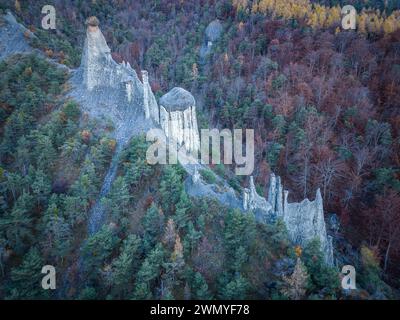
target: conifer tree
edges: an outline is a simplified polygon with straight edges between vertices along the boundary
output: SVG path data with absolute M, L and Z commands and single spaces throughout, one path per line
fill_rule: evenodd
M 165 169 L 160 185 L 160 190 L 162 201 L 162 207 L 165 212 L 170 213 L 174 211 L 176 205 L 180 199 L 183 188 L 182 183 L 182 178 L 176 166 L 168 165 Z
M 137 262 L 140 256 L 140 246 L 141 242 L 140 238 L 135 235 L 130 235 L 124 241 L 119 255 L 112 263 L 111 281 L 113 290 L 119 298 L 123 297 L 123 293 L 127 294 L 133 280 L 134 272 L 136 268 Z
M 282 293 L 291 299 L 295 300 L 299 300 L 303 298 L 306 292 L 307 283 L 309 277 L 306 269 L 303 263 L 298 256 L 293 274 L 289 277 L 283 276 L 283 279 L 285 283 L 284 288 L 282 288 Z
M 101 269 L 109 258 L 116 245 L 117 245 L 118 239 L 114 234 L 114 232 L 107 226 L 103 226 L 99 231 L 88 238 L 82 249 L 82 253 L 84 258 L 85 266 L 84 264 L 85 270 L 89 278 L 98 278 Z
M 193 293 L 194 299 L 201 300 L 211 300 L 212 296 L 209 290 L 209 288 L 207 283 L 203 276 L 198 272 L 196 272 L 194 276 L 193 283 L 192 282 Z
M 187 224 L 189 220 L 188 210 L 189 210 L 191 206 L 191 202 L 185 191 L 186 190 L 182 190 L 180 195 L 179 200 L 176 206 L 176 211 L 174 217 L 178 230 L 186 228 Z
M 130 202 L 131 197 L 129 193 L 128 187 L 123 177 L 118 177 L 114 182 L 112 186 L 111 190 L 105 199 L 103 199 L 103 203 L 105 204 L 109 211 L 111 220 L 119 226 L 121 230 L 125 230 L 128 226 L 129 200 Z
M 164 224 L 164 217 L 161 211 L 157 208 L 155 204 L 153 203 L 150 208 L 146 212 L 146 213 L 142 220 L 142 224 L 144 229 L 143 244 L 145 252 L 149 252 L 154 246 L 157 242 L 161 234 Z
M 43 275 L 41 272 L 42 268 L 45 264 L 37 248 L 32 248 L 24 257 L 21 264 L 17 268 L 12 269 L 11 274 L 10 298 L 15 299 L 38 299 L 47 297 L 47 291 L 42 289 L 41 282 Z
M 140 268 L 137 274 L 136 279 L 134 292 L 133 297 L 135 299 L 150 299 L 154 298 L 151 288 L 153 287 L 155 279 L 157 279 L 160 275 L 163 262 L 164 258 L 164 250 L 161 244 L 159 242 L 154 248 L 145 259 Z

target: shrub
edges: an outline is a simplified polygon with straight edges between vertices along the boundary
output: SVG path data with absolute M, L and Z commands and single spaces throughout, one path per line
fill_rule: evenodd
M 204 180 L 209 184 L 215 184 L 217 179 L 216 178 L 215 174 L 210 170 L 208 169 L 203 169 L 199 171 Z

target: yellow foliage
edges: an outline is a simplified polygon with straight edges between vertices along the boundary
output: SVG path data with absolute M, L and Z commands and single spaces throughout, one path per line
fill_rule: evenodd
M 367 16 L 364 11 L 357 17 L 357 26 L 358 32 L 362 33 L 363 34 L 367 34 L 367 25 L 366 25 L 368 17 Z
M 257 13 L 259 9 L 258 8 L 258 4 L 255 2 L 252 7 L 252 10 L 250 11 L 254 14 Z
M 15 0 L 15 9 L 18 13 L 19 12 L 21 11 L 21 6 L 19 0 Z
M 300 257 L 302 254 L 302 250 L 301 246 L 296 246 L 295 249 L 295 253 L 297 257 Z
M 28 67 L 24 70 L 24 74 L 28 76 L 31 76 L 32 74 L 32 68 L 30 67 Z
M 108 144 L 111 151 L 114 151 L 116 146 L 116 140 L 112 139 L 110 139 L 109 144 Z
M 384 20 L 383 25 L 383 30 L 385 34 L 388 34 L 394 32 L 398 27 L 399 21 L 396 20 L 393 14 L 388 17 L 388 18 Z M 396 25 L 397 22 L 397 27 Z
M 369 248 L 366 246 L 362 246 L 361 249 L 361 255 L 362 263 L 364 267 L 368 267 L 379 268 L 379 259 L 377 255 L 376 250 Z
M 237 10 L 244 9 L 246 8 L 248 4 L 248 0 L 232 0 L 232 3 L 233 5 Z
M 307 22 L 309 26 L 311 26 L 313 28 L 317 28 L 318 26 L 318 17 L 316 13 L 314 12 L 312 13 L 311 13 L 309 17 Z
M 171 257 L 173 261 L 182 260 L 183 258 L 183 248 L 179 235 L 176 235 L 175 241 L 174 250 Z
M 338 6 L 336 6 L 329 9 L 328 14 L 326 20 L 326 27 L 329 27 L 342 24 L 341 23 L 341 8 Z
M 270 14 L 273 18 L 275 16 L 286 19 L 295 19 L 304 20 L 311 28 L 324 28 L 340 26 L 341 22 L 341 9 L 339 6 L 329 7 L 322 5 L 314 4 L 309 0 L 261 0 L 254 2 L 252 6 L 252 13 Z M 394 11 L 390 16 L 385 18 L 378 10 L 367 12 L 364 10 L 357 15 L 357 31 L 363 34 L 372 33 L 379 34 L 383 32 L 388 34 L 400 29 L 400 11 Z M 231 0 L 236 8 L 241 8 L 240 4 L 244 0 Z
M 281 292 L 290 299 L 299 300 L 303 298 L 305 294 L 309 276 L 305 267 L 300 258 L 297 258 L 297 260 L 293 274 L 289 277 L 283 275 L 284 285 Z

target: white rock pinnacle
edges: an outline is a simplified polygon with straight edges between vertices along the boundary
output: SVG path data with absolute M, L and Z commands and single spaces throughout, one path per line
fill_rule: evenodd
M 250 189 L 244 189 L 243 200 L 243 206 L 245 210 L 263 211 L 265 216 L 274 216 L 282 219 L 286 226 L 290 240 L 294 243 L 303 247 L 314 239 L 318 239 L 321 245 L 321 249 L 325 257 L 326 263 L 333 266 L 333 257 L 332 238 L 327 236 L 324 217 L 323 202 L 319 188 L 317 191 L 315 200 L 313 201 L 306 199 L 301 202 L 288 203 L 288 191 L 283 191 L 280 177 L 277 177 L 272 173 L 270 177 L 270 182 L 268 194 L 268 201 L 256 193 L 253 178 L 250 179 Z
M 194 97 L 187 91 L 181 88 L 176 87 L 166 94 L 160 99 L 160 124 L 166 134 L 167 137 L 172 139 L 180 146 L 184 146 L 186 150 L 195 154 L 200 148 L 200 141 L 198 129 Z
M 158 104 L 152 91 L 149 83 L 148 72 L 144 70 L 142 70 L 143 89 L 144 99 L 144 103 L 146 118 L 152 118 L 156 123 L 160 123 L 160 120 Z

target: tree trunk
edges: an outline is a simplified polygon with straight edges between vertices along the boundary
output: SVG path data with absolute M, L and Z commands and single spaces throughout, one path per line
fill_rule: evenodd
M 390 246 L 391 248 L 391 243 L 390 240 L 386 250 L 384 264 L 384 270 L 386 273 L 389 258 Z

